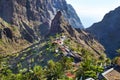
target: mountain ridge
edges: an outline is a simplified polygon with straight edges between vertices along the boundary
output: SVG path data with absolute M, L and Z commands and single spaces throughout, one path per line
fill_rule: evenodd
M 11 45 L 13 43 L 19 46 L 21 45 L 21 42 L 26 43 L 27 46 L 26 47 L 35 43 L 35 42 L 39 42 L 45 35 L 47 35 L 51 27 L 51 22 L 54 17 L 59 10 L 62 12 L 65 19 L 65 20 L 69 22 L 69 18 L 72 18 L 74 22 L 75 19 L 77 22 L 78 16 L 77 18 L 72 16 L 73 15 L 68 15 L 70 14 L 68 10 L 68 5 L 65 0 L 43 0 L 33 0 L 35 1 L 27 0 L 20 0 L 22 1 L 14 0 L 1 0 L 0 3 L 0 11 L 1 25 L 1 29 L 8 28 L 9 28 L 10 31 L 8 33 L 11 31 L 12 34 L 10 35 L 13 35 L 11 41 Z M 10 39 L 8 37 L 1 37 L 1 40 L 2 42 L 8 40 Z M 78 27 L 82 29 L 83 27 L 81 23 L 80 20 L 76 23 L 76 22 L 73 24 L 81 24 L 81 25 Z M 14 45 L 13 49 L 11 49 L 13 52 L 14 47 L 17 47 L 19 51 L 19 47 L 18 47 Z M 75 27 L 71 22 L 72 27 Z M 8 42 L 8 45 L 10 45 L 10 42 Z M 1 31 L 1 36 L 2 36 L 2 32 Z M 14 35 L 14 34 L 18 33 L 16 34 L 18 35 Z M 24 46 L 23 43 L 22 46 Z M 3 47 L 3 46 L 4 45 L 0 46 Z M 77 16 L 77 14 L 75 15 Z M 73 8 L 72 9 L 73 11 Z M 11 30 L 12 29 L 14 30 Z
M 94 24 L 89 28 L 87 28 L 87 31 L 91 33 L 93 35 L 94 35 L 97 40 L 105 47 L 107 55 L 108 55 L 108 57 L 112 58 L 118 55 L 116 51 L 116 50 L 120 48 L 119 41 L 120 43 L 120 38 L 118 37 L 120 33 L 119 31 L 120 29 L 120 24 L 119 20 L 120 22 L 120 16 L 119 18 L 120 14 L 120 7 L 116 8 L 115 10 L 111 11 L 104 16 L 103 20 L 99 22 Z
M 101 57 L 99 56 L 104 55 L 104 47 L 100 44 L 98 44 L 100 43 L 91 36 L 93 35 L 91 35 L 85 31 L 77 28 L 73 28 L 67 21 L 65 21 L 64 17 L 63 17 L 61 12 L 59 10 L 58 12 L 52 21 L 51 28 L 50 32 L 49 33 L 50 35 L 61 34 L 63 33 L 64 34 L 70 38 L 74 41 L 75 41 L 84 48 L 87 49 L 93 53 L 95 57 Z

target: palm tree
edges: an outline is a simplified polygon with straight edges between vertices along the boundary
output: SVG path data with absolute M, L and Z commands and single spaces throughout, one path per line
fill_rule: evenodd
M 35 66 L 33 70 L 34 74 L 34 77 L 38 80 L 45 80 L 45 72 L 41 66 Z
M 64 73 L 62 65 L 58 62 L 53 62 L 55 61 L 52 60 L 48 61 L 47 72 L 46 70 L 47 80 L 56 80 L 60 78 L 61 78 L 61 77 L 63 74 Z

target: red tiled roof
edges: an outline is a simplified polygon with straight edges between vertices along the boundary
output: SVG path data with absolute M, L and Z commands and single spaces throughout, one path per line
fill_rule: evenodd
M 75 75 L 69 72 L 67 72 L 66 75 L 68 78 L 75 78 Z

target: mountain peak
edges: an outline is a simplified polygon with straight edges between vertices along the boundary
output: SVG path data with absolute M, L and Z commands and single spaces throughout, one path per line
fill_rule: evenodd
M 45 36 L 46 36 L 51 29 L 53 25 L 53 21 L 54 17 L 58 19 L 62 16 L 61 15 L 64 17 L 65 21 L 69 23 L 73 28 L 78 28 L 83 29 L 83 27 L 80 21 L 79 19 L 78 21 L 78 17 L 75 12 L 73 13 L 70 12 L 69 7 L 65 0 L 0 0 L 0 13 L 1 23 L 3 23 L 2 27 L 0 27 L 0 29 L 4 30 L 4 28 L 6 28 L 10 29 L 13 36 L 12 35 L 13 42 L 10 43 L 12 43 L 16 42 L 18 46 L 21 46 L 21 42 L 22 43 L 24 43 L 29 44 L 26 47 L 32 44 L 36 41 L 38 41 Z M 8 38 L 5 37 L 6 41 L 10 38 Z M 75 24 L 80 24 L 79 27 Z M 74 10 L 73 7 L 72 10 Z M 3 37 L 2 40 L 4 39 Z M 20 42 L 18 41 L 20 40 Z M 18 44 L 17 42 L 19 42 Z M 73 16 L 74 15 L 76 16 Z M 69 21 L 70 20 L 72 21 Z M 10 25 L 7 25 L 8 24 Z M 2 34 L 1 35 L 2 37 Z M 25 44 L 22 44 L 23 45 Z

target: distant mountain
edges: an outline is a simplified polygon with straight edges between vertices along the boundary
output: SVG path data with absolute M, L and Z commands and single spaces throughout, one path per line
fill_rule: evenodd
M 69 20 L 68 20 L 71 25 L 75 28 L 79 28 L 83 29 L 84 28 L 80 20 L 80 19 L 76 13 L 76 12 L 72 6 L 73 5 L 68 4 L 68 8 Z
M 120 48 L 120 36 L 119 38 L 120 32 L 120 7 L 116 8 L 115 10 L 111 11 L 105 15 L 102 21 L 94 24 L 89 28 L 86 30 L 96 37 L 96 39 L 98 39 L 101 44 L 105 47 L 107 55 L 108 55 L 108 57 L 112 58 L 117 55 L 116 52 L 116 50 Z
M 83 29 L 83 27 L 80 20 L 77 15 L 75 11 L 72 7 L 73 6 L 68 5 L 65 0 L 0 0 L 0 34 L 1 44 L 2 42 L 1 49 L 2 51 L 6 50 L 8 48 L 8 52 L 11 50 L 10 52 L 12 52 L 15 48 L 16 50 L 14 51 L 20 50 L 18 49 L 23 49 L 23 48 L 28 46 L 32 44 L 37 41 L 38 41 L 43 37 L 48 34 L 49 30 L 50 30 L 52 21 L 58 11 L 61 11 L 63 15 L 65 20 L 69 22 L 70 25 L 74 28 L 78 28 Z M 23 46 L 20 48 L 21 44 Z M 11 48 L 12 49 L 9 49 L 8 46 Z M 6 46 L 4 44 L 6 43 Z

